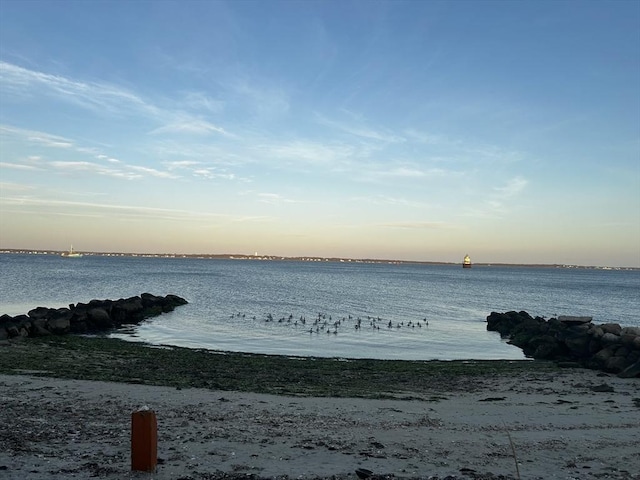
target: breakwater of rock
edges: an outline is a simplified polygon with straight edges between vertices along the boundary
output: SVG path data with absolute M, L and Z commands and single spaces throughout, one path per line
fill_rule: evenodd
M 498 332 L 512 344 L 521 348 L 526 356 L 535 359 L 542 359 L 614 373 L 622 377 L 640 377 L 640 327 L 624 327 L 615 323 L 610 323 L 598 325 L 593 323 L 591 317 L 562 317 L 547 319 L 540 317 L 533 317 L 524 311 L 503 313 L 493 312 L 487 317 L 487 330 Z
M 158 296 L 148 293 L 144 293 L 139 296 L 116 300 L 92 300 L 88 303 L 70 304 L 68 308 L 54 308 L 38 307 L 25 314 L 16 316 L 4 315 L 0 316 L 0 341 L 16 337 L 32 337 L 72 333 L 77 334 L 105 332 L 126 325 L 133 325 L 138 324 L 144 320 L 173 310 L 178 306 L 189 303 L 184 299 L 175 295 Z

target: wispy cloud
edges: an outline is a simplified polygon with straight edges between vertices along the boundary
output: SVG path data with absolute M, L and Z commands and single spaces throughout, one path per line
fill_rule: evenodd
M 153 177 L 171 179 L 179 178 L 179 176 L 168 172 L 146 167 L 131 165 L 122 165 L 118 167 L 114 167 L 93 162 L 83 161 L 53 161 L 47 164 L 62 173 L 84 172 L 129 180 L 139 179 L 146 177 Z
M 213 179 L 234 180 L 249 181 L 243 178 L 238 178 L 235 174 L 231 173 L 226 173 L 220 172 L 214 168 L 198 168 L 191 171 L 192 175 L 196 177 L 200 177 L 206 179 Z
M 0 125 L 0 136 L 10 137 L 54 149 L 63 148 L 70 151 L 90 156 L 92 160 L 77 161 L 66 160 L 62 161 L 46 161 L 40 156 L 30 156 L 24 163 L 12 162 L 3 162 L 4 168 L 23 169 L 53 169 L 63 173 L 79 172 L 95 174 L 130 180 L 151 176 L 161 178 L 174 179 L 179 177 L 171 172 L 148 167 L 128 164 L 102 153 L 98 153 L 95 149 L 76 145 L 74 141 L 58 136 L 36 131 L 21 129 L 5 125 Z
M 0 182 L 0 192 L 22 192 L 33 191 L 36 187 L 31 185 L 19 184 L 11 182 Z
M 491 192 L 485 200 L 477 205 L 472 206 L 467 209 L 466 216 L 471 216 L 481 218 L 499 218 L 508 213 L 513 207 L 515 199 L 525 190 L 529 182 L 524 178 L 520 176 L 516 176 L 506 181 L 504 185 L 492 187 Z
M 22 170 L 35 170 L 39 169 L 37 167 L 33 165 L 21 164 L 5 162 L 0 162 L 0 168 L 4 168 Z
M 279 193 L 271 192 L 259 192 L 252 190 L 246 190 L 239 192 L 239 195 L 253 199 L 261 203 L 272 204 L 295 203 L 302 203 L 301 201 L 287 197 Z
M 443 222 L 395 222 L 391 223 L 381 224 L 382 227 L 392 228 L 409 229 L 431 230 L 450 229 L 455 227 L 450 224 Z
M 4 90 L 23 98 L 42 95 L 78 105 L 84 108 L 99 112 L 123 113 L 130 110 L 144 111 L 155 116 L 160 113 L 156 107 L 146 102 L 136 95 L 124 89 L 111 85 L 93 82 L 84 82 L 76 81 L 60 76 L 31 70 L 6 62 L 0 61 L 0 83 Z
M 496 194 L 499 199 L 507 199 L 516 195 L 526 188 L 528 181 L 522 177 L 518 176 L 511 179 L 504 186 L 498 187 L 493 187 Z
M 111 168 L 97 163 L 85 161 L 53 161 L 49 163 L 52 168 L 64 174 L 83 173 L 88 173 L 130 180 L 140 178 L 144 175 L 130 171 L 126 171 L 122 169 Z
M 464 172 L 460 171 L 417 165 L 405 165 L 401 164 L 393 165 L 383 167 L 381 166 L 375 166 L 360 173 L 361 178 L 367 181 L 384 182 L 396 180 L 419 180 L 450 177 L 451 178 L 463 176 Z
M 422 148 L 427 147 L 429 153 L 428 158 L 430 162 L 466 165 L 491 165 L 496 164 L 507 165 L 522 161 L 525 157 L 524 152 L 506 149 L 497 145 L 470 143 L 460 138 L 453 138 L 445 135 L 419 131 L 415 129 L 408 129 L 402 133 L 407 141 Z
M 46 211 L 52 214 L 98 217 L 137 218 L 186 221 L 197 219 L 212 221 L 240 222 L 263 221 L 271 217 L 261 216 L 249 216 L 175 209 L 158 208 L 134 205 L 119 205 L 103 203 L 71 201 L 47 197 L 37 197 L 29 195 L 0 196 L 0 203 L 3 207 L 3 211 L 7 207 L 19 207 L 28 208 L 23 213 L 30 213 L 29 207 L 38 207 L 33 213 Z
M 8 125 L 0 125 L 0 136 L 11 138 L 18 138 L 22 140 L 41 145 L 54 148 L 70 148 L 74 147 L 74 143 L 69 139 L 59 136 L 37 131 L 18 128 Z
M 424 202 L 412 200 L 406 198 L 381 195 L 370 197 L 361 197 L 354 199 L 363 202 L 379 205 L 389 205 L 406 207 L 415 208 L 425 208 L 430 206 L 430 204 Z
M 256 223 L 273 222 L 276 218 L 276 217 L 265 215 L 247 215 L 243 216 L 237 216 L 232 218 L 231 221 L 235 223 L 247 223 L 256 222 Z
M 421 144 L 434 145 L 459 145 L 459 142 L 453 141 L 444 136 L 440 134 L 434 134 L 426 132 L 422 132 L 415 129 L 409 129 L 403 132 L 403 136 L 407 139 Z
M 421 178 L 427 176 L 427 172 L 421 169 L 403 166 L 399 166 L 388 170 L 381 170 L 370 172 L 370 176 L 381 177 L 393 177 L 416 178 Z
M 176 161 L 166 162 L 165 164 L 169 170 L 179 169 L 186 168 L 190 168 L 198 166 L 202 164 L 201 162 L 190 160 L 184 160 L 180 161 Z
M 139 172 L 147 176 L 152 176 L 154 177 L 171 179 L 179 178 L 178 176 L 171 173 L 164 171 L 162 171 L 152 168 L 140 166 L 130 165 L 125 168 L 134 172 Z
M 222 112 L 224 110 L 225 102 L 212 98 L 204 92 L 191 91 L 183 94 L 183 103 L 192 110 L 201 110 L 217 114 Z
M 230 137 L 234 136 L 224 129 L 203 120 L 191 119 L 186 119 L 183 121 L 179 121 L 162 126 L 149 132 L 152 135 L 158 135 L 170 133 L 197 135 L 208 135 L 214 133 Z
M 357 149 L 353 146 L 345 144 L 329 144 L 300 140 L 271 144 L 269 145 L 261 145 L 257 149 L 265 153 L 269 157 L 279 160 L 295 164 L 328 165 L 343 165 L 357 157 Z
M 228 83 L 226 87 L 238 97 L 238 101 L 246 103 L 248 108 L 260 116 L 268 118 L 280 116 L 288 112 L 290 107 L 290 102 L 288 94 L 282 88 L 263 85 L 259 86 L 245 78 L 239 77 Z
M 235 173 L 230 172 L 224 168 L 207 164 L 203 162 L 191 160 L 184 160 L 182 161 L 178 161 L 166 162 L 165 165 L 169 172 L 180 171 L 185 173 L 185 175 L 206 179 L 220 179 L 232 181 L 235 180 L 243 182 L 251 181 L 246 178 L 237 176 Z
M 188 112 L 194 109 L 216 111 L 215 102 L 207 98 L 204 94 L 190 93 L 179 103 L 176 99 L 172 102 L 166 101 L 164 106 L 158 105 L 127 89 L 112 84 L 76 81 L 65 77 L 31 70 L 5 62 L 0 61 L 0 85 L 5 92 L 11 92 L 16 98 L 25 99 L 49 98 L 87 109 L 102 116 L 109 115 L 117 116 L 129 115 L 145 121 L 162 125 L 150 131 L 154 134 L 182 134 L 199 135 L 218 134 L 232 137 L 233 135 L 223 128 Z
M 362 139 L 371 140 L 388 143 L 398 143 L 406 141 L 404 137 L 384 128 L 374 128 L 369 126 L 362 120 L 355 120 L 347 121 L 332 119 L 320 114 L 316 114 L 316 121 L 320 124 L 324 126 Z
M 294 200 L 287 198 L 280 194 L 274 193 L 257 193 L 257 197 L 260 202 L 271 204 L 292 203 L 296 203 Z

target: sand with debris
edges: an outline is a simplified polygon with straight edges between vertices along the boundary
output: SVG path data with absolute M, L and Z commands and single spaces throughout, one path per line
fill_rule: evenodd
M 640 380 L 623 379 L 588 370 L 570 369 L 547 375 L 524 374 L 484 380 L 470 392 L 437 393 L 432 397 L 419 396 L 406 400 L 384 400 L 277 396 L 260 394 L 56 379 L 24 375 L 0 375 L 0 479 L 41 480 L 75 478 L 144 479 L 285 478 L 356 478 L 357 468 L 366 468 L 379 478 L 518 478 L 527 479 L 640 479 Z M 158 417 L 158 450 L 159 464 L 155 473 L 131 472 L 130 457 L 131 412 L 146 404 Z

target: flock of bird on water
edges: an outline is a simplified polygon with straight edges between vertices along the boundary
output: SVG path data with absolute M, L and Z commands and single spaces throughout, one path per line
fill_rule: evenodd
M 350 326 L 357 331 L 366 328 L 373 330 L 387 329 L 389 330 L 405 328 L 424 328 L 429 326 L 429 321 L 425 318 L 416 321 L 400 322 L 387 321 L 378 316 L 372 316 L 368 315 L 363 318 L 359 316 L 355 317 L 350 314 L 334 320 L 331 315 L 320 313 L 312 319 L 307 320 L 305 316 L 296 317 L 292 314 L 280 317 L 276 319 L 270 312 L 262 320 L 266 323 L 275 323 L 288 325 L 296 327 L 304 327 L 307 333 L 312 335 L 323 333 L 337 335 L 339 327 Z M 243 313 L 239 312 L 230 314 L 230 319 L 246 319 L 247 315 Z M 254 315 L 248 317 L 254 321 L 258 321 L 257 317 Z

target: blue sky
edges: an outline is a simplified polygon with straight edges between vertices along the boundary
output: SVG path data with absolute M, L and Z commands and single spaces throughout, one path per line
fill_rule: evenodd
M 468 252 L 475 262 L 565 263 L 587 265 L 640 266 L 640 1 L 228 1 L 0 1 L 0 247 L 99 251 L 300 255 L 458 262 Z

